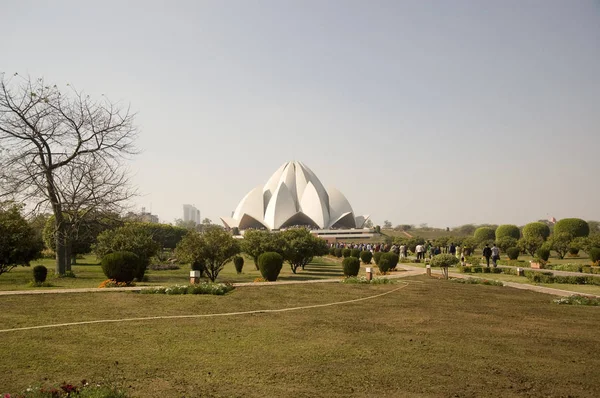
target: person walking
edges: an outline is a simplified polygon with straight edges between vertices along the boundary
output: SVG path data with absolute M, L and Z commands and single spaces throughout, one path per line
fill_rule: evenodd
M 455 256 L 456 254 L 456 245 L 455 247 L 454 243 L 451 243 L 449 247 L 449 254 L 452 254 L 450 255 Z
M 421 260 L 421 258 L 423 254 L 423 245 L 419 244 L 418 244 L 415 249 L 415 251 L 417 256 L 417 260 Z M 423 257 L 424 259 L 424 256 Z
M 494 243 L 491 249 L 491 257 L 494 269 L 495 268 L 497 267 L 497 262 L 500 258 L 500 250 L 496 245 L 495 243 Z
M 483 250 L 483 256 L 485 257 L 487 266 L 488 268 L 490 265 L 490 258 L 492 255 L 492 251 L 488 244 L 486 244 Z

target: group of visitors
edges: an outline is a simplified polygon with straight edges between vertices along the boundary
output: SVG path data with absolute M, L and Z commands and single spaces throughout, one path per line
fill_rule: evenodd
M 497 262 L 500 258 L 500 250 L 496 245 L 495 242 L 491 248 L 490 248 L 488 244 L 486 244 L 483 250 L 483 256 L 486 260 L 487 267 L 491 266 L 490 265 L 490 258 L 492 261 L 493 267 L 497 267 Z

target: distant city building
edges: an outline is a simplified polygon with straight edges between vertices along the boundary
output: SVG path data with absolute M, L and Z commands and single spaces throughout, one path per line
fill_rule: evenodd
M 188 204 L 184 204 L 183 207 L 183 221 L 186 222 L 192 221 L 197 224 L 201 224 L 201 217 L 200 212 L 195 206 Z
M 129 212 L 126 214 L 126 218 L 140 222 L 159 223 L 159 217 L 156 215 L 149 213 L 151 212 L 146 212 L 146 208 L 142 207 L 141 213 Z

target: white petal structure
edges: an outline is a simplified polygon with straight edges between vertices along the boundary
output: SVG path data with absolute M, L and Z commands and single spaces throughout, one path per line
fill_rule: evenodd
M 356 217 L 348 201 L 341 192 L 334 188 L 327 191 L 313 172 L 307 166 L 300 162 L 287 162 L 280 167 L 267 181 L 265 185 L 258 186 L 252 190 L 240 201 L 232 217 L 221 217 L 222 222 L 229 228 L 237 227 L 241 229 L 255 228 L 278 229 L 296 225 L 304 225 L 320 229 L 339 228 L 362 228 L 369 216 L 362 216 Z

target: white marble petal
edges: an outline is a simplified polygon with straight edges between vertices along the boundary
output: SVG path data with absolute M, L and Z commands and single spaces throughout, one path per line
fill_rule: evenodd
M 289 190 L 285 184 L 281 182 L 273 194 L 265 212 L 264 222 L 270 229 L 279 229 L 283 223 L 296 213 L 296 209 L 294 200 Z

